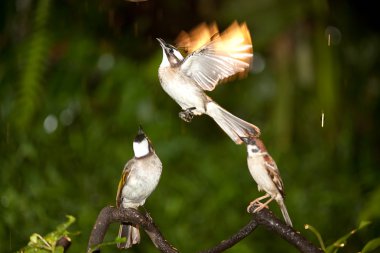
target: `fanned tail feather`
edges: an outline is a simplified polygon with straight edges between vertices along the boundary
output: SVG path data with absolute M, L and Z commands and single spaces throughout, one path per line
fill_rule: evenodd
M 241 144 L 242 142 L 241 137 L 251 137 L 253 136 L 258 137 L 260 134 L 260 129 L 256 126 L 241 119 L 235 116 L 214 102 L 212 101 L 207 104 L 206 109 L 207 109 L 206 113 L 214 119 L 214 120 L 231 139 L 237 144 Z

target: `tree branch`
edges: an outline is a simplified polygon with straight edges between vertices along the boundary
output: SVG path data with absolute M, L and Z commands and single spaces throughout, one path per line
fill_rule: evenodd
M 247 236 L 254 230 L 257 228 L 258 224 L 256 220 L 252 219 L 252 220 L 235 234 L 233 235 L 229 238 L 220 242 L 221 243 L 217 245 L 212 248 L 205 251 L 200 252 L 202 253 L 217 253 L 225 251 L 225 250 L 230 248 L 242 240 Z
M 293 228 L 287 225 L 281 220 L 274 216 L 274 214 L 266 208 L 265 208 L 260 211 L 252 214 L 253 219 L 260 225 L 266 229 L 277 234 L 295 247 L 301 252 L 306 253 L 323 253 L 322 249 L 317 247 L 309 241 L 297 231 Z M 257 206 L 252 206 L 250 210 L 251 214 Z
M 201 252 L 202 253 L 217 253 L 222 252 L 231 247 L 242 240 L 255 230 L 258 226 L 262 226 L 266 229 L 277 234 L 287 241 L 301 252 L 306 253 L 324 253 L 321 249 L 315 246 L 298 232 L 274 216 L 272 212 L 264 208 L 263 210 L 252 214 L 252 218 L 249 223 L 233 235 L 212 248 Z M 138 224 L 143 228 L 150 238 L 155 246 L 162 252 L 167 253 L 178 253 L 178 251 L 165 240 L 161 233 L 148 214 L 144 215 L 134 209 L 120 209 L 113 207 L 105 207 L 100 212 L 90 236 L 88 246 L 88 250 L 93 247 L 103 242 L 104 237 L 110 224 L 116 222 L 123 222 L 127 223 Z M 256 206 L 253 206 L 250 210 L 251 214 Z
M 135 224 L 139 224 L 143 228 L 150 238 L 155 246 L 162 252 L 169 253 L 177 253 L 178 251 L 166 241 L 163 237 L 161 233 L 151 218 L 141 214 L 139 211 L 129 208 L 123 209 L 110 206 L 102 209 L 99 214 L 90 236 L 87 251 L 89 251 L 92 247 L 102 243 L 109 226 L 111 223 L 120 222 L 130 223 Z M 95 251 L 100 253 L 100 250 Z
M 68 252 L 67 251 L 71 245 L 71 239 L 67 236 L 63 236 L 56 242 L 56 246 L 62 246 L 64 248 L 64 252 Z

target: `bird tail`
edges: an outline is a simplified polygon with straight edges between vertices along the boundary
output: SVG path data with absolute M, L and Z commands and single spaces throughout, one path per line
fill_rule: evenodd
M 280 208 L 285 221 L 287 225 L 291 226 L 292 227 L 293 227 L 292 222 L 289 215 L 283 199 L 283 198 L 279 199 L 276 199 L 278 204 Z
M 135 244 L 138 244 L 140 241 L 140 235 L 139 228 L 131 225 L 129 225 L 122 223 L 120 226 L 119 230 L 118 237 L 122 238 L 126 238 L 126 241 L 122 243 L 118 243 L 117 246 L 120 249 L 126 249 L 131 247 Z
M 242 142 L 241 137 L 253 137 L 251 136 L 258 137 L 260 134 L 260 129 L 256 126 L 241 119 L 235 116 L 224 109 L 215 102 L 212 101 L 207 103 L 206 108 L 206 112 L 209 116 L 213 118 L 214 120 L 233 141 L 237 144 L 241 144 Z

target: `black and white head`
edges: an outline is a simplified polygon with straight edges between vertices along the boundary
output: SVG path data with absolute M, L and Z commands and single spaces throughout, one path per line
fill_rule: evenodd
M 141 126 L 140 125 L 138 133 L 135 138 L 133 144 L 133 146 L 134 154 L 136 158 L 140 158 L 148 155 L 154 151 L 149 139 L 148 138 L 145 134 Z
M 163 52 L 163 58 L 160 67 L 175 67 L 179 65 L 183 60 L 184 58 L 180 52 L 173 46 L 167 43 L 163 40 L 159 38 L 157 38 L 162 48 Z
M 251 137 L 242 137 L 244 138 L 240 138 L 246 143 L 247 147 L 247 151 L 248 155 L 256 155 L 262 152 L 262 151 L 260 147 L 260 142 L 259 144 L 258 139 Z

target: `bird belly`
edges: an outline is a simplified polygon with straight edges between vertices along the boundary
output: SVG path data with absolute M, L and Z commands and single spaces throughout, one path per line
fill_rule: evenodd
M 263 190 L 268 193 L 272 196 L 276 196 L 277 194 L 277 189 L 275 185 L 270 177 L 267 172 L 265 166 L 264 158 L 260 156 L 261 157 L 249 158 L 248 161 L 248 166 L 250 173 L 255 181 L 258 185 L 259 189 Z
M 162 170 L 162 166 L 161 162 L 155 154 L 150 157 L 144 158 L 136 162 L 136 166 L 131 173 L 128 178 L 127 182 L 123 188 L 122 193 L 122 205 L 124 208 L 131 207 L 137 208 L 139 206 L 144 205 L 145 201 L 154 190 L 158 184 Z
M 197 108 L 191 111 L 196 115 L 200 115 L 205 113 L 205 104 L 208 100 L 208 98 L 204 92 L 188 77 L 184 75 L 181 75 L 173 70 L 169 69 L 164 70 L 160 69 L 159 72 L 159 77 L 161 85 L 165 92 L 174 100 L 180 105 L 183 110 L 185 110 L 193 107 Z

